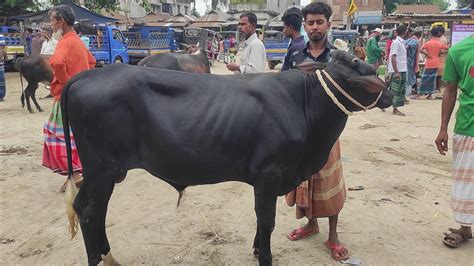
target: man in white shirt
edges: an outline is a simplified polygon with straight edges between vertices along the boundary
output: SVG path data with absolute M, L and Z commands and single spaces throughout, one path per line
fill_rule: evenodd
M 231 63 L 227 64 L 227 69 L 236 73 L 240 73 L 244 74 L 251 73 L 257 73 L 264 72 L 267 63 L 266 58 L 266 53 L 264 45 L 258 37 L 256 33 L 257 19 L 256 14 L 249 12 L 248 13 L 244 13 L 240 16 L 238 25 L 240 33 L 245 35 L 245 39 L 242 52 L 240 58 L 240 64 L 235 63 Z
M 406 78 L 407 68 L 407 53 L 405 45 L 405 41 L 407 34 L 407 27 L 402 25 L 397 28 L 397 38 L 393 42 L 390 49 L 389 59 L 388 66 L 388 71 L 390 75 L 390 89 L 393 94 L 393 115 L 405 116 L 405 114 L 400 111 L 398 107 L 404 106 L 405 102 Z
M 49 27 L 47 28 L 43 28 L 43 34 L 45 41 L 43 42 L 40 54 L 41 56 L 46 57 L 48 58 L 54 54 L 54 51 L 58 41 L 52 37 L 53 32 L 51 27 L 50 29 Z

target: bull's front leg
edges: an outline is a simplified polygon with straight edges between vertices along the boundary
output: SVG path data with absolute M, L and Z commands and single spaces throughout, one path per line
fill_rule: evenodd
M 273 230 L 275 225 L 276 205 L 277 196 L 272 192 L 270 192 L 271 188 L 267 186 L 262 185 L 258 186 L 258 185 L 254 187 L 255 203 L 255 208 L 257 219 L 257 233 L 254 242 L 254 254 L 258 256 L 259 261 L 259 265 L 272 265 L 272 257 L 270 245 L 271 238 L 271 234 Z

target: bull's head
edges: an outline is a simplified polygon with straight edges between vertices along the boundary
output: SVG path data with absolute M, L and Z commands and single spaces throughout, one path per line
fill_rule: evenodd
M 359 103 L 364 106 L 384 108 L 391 106 L 392 102 L 392 93 L 387 90 L 387 84 L 376 75 L 376 71 L 372 66 L 356 57 L 341 51 L 331 51 L 331 61 L 327 63 L 304 62 L 298 66 L 301 70 L 309 73 L 313 73 L 317 70 L 325 70 L 334 81 L 341 87 L 354 99 Z M 359 111 L 364 109 L 355 104 L 347 98 L 338 93 L 335 93 L 340 102 L 350 111 Z M 332 91 L 336 91 L 334 84 L 330 81 L 328 77 L 323 77 L 326 82 Z M 375 102 L 377 104 L 370 105 Z

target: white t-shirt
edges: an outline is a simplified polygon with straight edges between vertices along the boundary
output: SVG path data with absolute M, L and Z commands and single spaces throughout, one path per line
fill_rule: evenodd
M 53 55 L 58 41 L 52 38 L 50 40 L 46 40 L 43 42 L 40 54 L 43 55 Z
M 267 64 L 266 57 L 266 51 L 264 45 L 260 39 L 258 38 L 256 32 L 245 41 L 240 58 L 240 72 L 244 74 L 249 73 L 257 73 L 264 72 Z

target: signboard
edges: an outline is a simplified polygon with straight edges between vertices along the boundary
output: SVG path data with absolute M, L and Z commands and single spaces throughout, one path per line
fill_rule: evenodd
M 382 22 L 382 12 L 383 11 L 380 10 L 376 11 L 359 11 L 354 14 L 354 19 L 353 24 L 361 25 L 364 24 L 381 24 Z
M 474 34 L 474 24 L 463 24 L 453 23 L 451 39 L 451 44 L 453 45 L 459 42 L 465 38 L 470 36 Z

